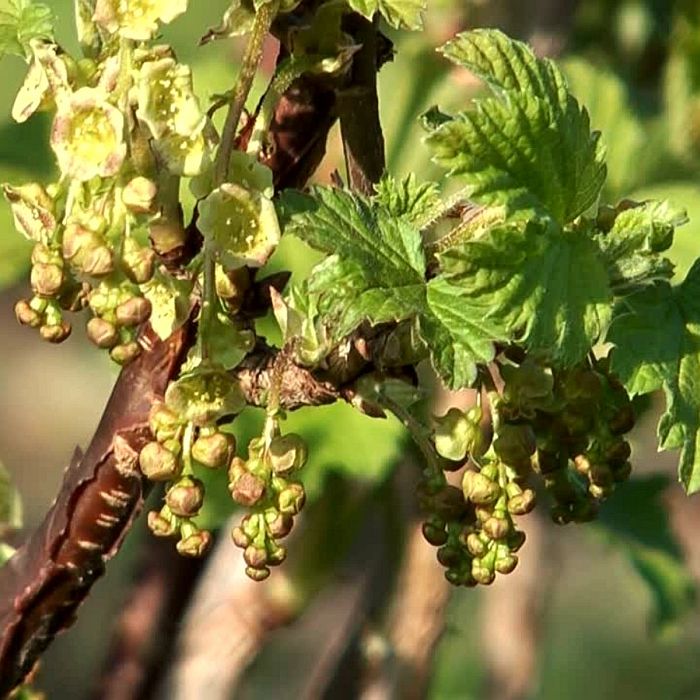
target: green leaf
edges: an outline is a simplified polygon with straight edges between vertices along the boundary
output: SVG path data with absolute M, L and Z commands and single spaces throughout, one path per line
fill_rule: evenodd
M 206 326 L 200 325 L 204 344 L 208 347 L 210 355 L 213 361 L 227 370 L 236 367 L 253 348 L 256 340 L 251 330 L 243 327 L 236 321 L 231 319 L 223 311 L 217 311 Z
M 39 3 L 34 3 L 29 0 L 4 0 L 0 5 L 0 59 L 6 55 L 15 55 L 28 59 L 31 55 L 30 41 L 34 39 L 39 39 L 49 42 L 53 41 L 54 16 L 52 10 L 49 6 Z
M 598 249 L 585 230 L 561 230 L 533 220 L 522 231 L 510 226 L 495 228 L 481 238 L 463 244 L 440 255 L 441 266 L 451 283 L 461 288 L 465 304 L 474 306 L 472 313 L 491 319 L 497 327 L 503 327 L 531 350 L 549 358 L 555 364 L 569 366 L 581 360 L 606 329 L 611 316 L 612 298 L 605 266 Z
M 421 29 L 423 25 L 421 14 L 426 8 L 427 0 L 347 0 L 350 8 L 370 19 L 376 12 L 380 12 L 389 24 L 396 28 L 403 28 L 411 30 Z
M 602 149 L 597 134 L 591 132 L 588 114 L 566 90 L 564 78 L 552 62 L 537 58 L 527 45 L 510 39 L 497 30 L 478 30 L 462 34 L 442 49 L 446 56 L 484 78 L 493 90 L 496 96 L 475 101 L 475 110 L 461 113 L 436 128 L 426 139 L 435 154 L 436 161 L 466 179 L 473 199 L 483 204 L 505 204 L 511 213 L 521 211 L 554 218 L 562 225 L 571 221 L 591 207 L 597 200 L 606 175 Z
M 412 173 L 402 180 L 398 180 L 389 174 L 385 174 L 376 186 L 376 195 L 375 200 L 380 204 L 393 216 L 404 220 L 418 229 L 422 229 L 434 220 L 437 212 L 441 210 L 441 203 L 438 186 L 433 182 L 417 183 L 415 175 Z
M 492 320 L 486 317 L 481 307 L 472 304 L 461 288 L 452 284 L 441 276 L 429 281 L 427 288 L 427 309 L 419 318 L 420 335 L 429 347 L 433 365 L 449 389 L 460 389 L 471 385 L 476 378 L 477 364 L 490 362 L 495 356 L 494 341 L 507 338 L 505 332 Z
M 663 388 L 666 396 L 666 410 L 659 422 L 658 431 L 660 447 L 664 449 L 680 449 L 679 478 L 689 494 L 700 490 L 700 392 L 697 387 L 700 380 L 700 262 L 696 262 L 681 285 L 672 288 L 668 283 L 660 283 L 626 299 L 622 312 L 612 324 L 608 338 L 615 346 L 612 352 L 612 367 L 632 395 L 643 394 Z
M 337 189 L 315 188 L 311 197 L 290 191 L 284 193 L 278 206 L 285 233 L 295 235 L 321 251 L 333 254 L 314 268 L 308 282 L 309 292 L 319 296 L 318 310 L 331 321 L 333 337 L 340 338 L 351 331 L 365 319 L 374 324 L 408 318 L 423 306 L 425 263 L 420 234 L 406 222 L 393 217 L 385 209 L 362 198 Z
M 692 607 L 696 593 L 694 584 L 668 522 L 668 513 L 661 500 L 667 481 L 663 475 L 633 479 L 601 508 L 598 522 L 628 558 L 650 589 L 654 603 L 653 624 L 658 629 L 667 628 Z
M 612 287 L 617 295 L 624 294 L 661 279 L 670 279 L 673 275 L 673 264 L 659 253 L 668 249 L 672 245 L 675 228 L 689 221 L 685 210 L 674 207 L 666 201 L 647 201 L 616 213 L 612 228 L 606 233 L 601 235 L 598 240 L 603 255 L 607 262 Z

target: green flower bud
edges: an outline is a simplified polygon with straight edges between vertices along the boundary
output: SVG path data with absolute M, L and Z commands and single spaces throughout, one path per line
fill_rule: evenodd
M 40 335 L 42 339 L 48 342 L 58 344 L 66 340 L 70 336 L 72 328 L 70 324 L 64 320 L 59 323 L 42 325 L 39 329 Z
M 302 437 L 294 433 L 289 433 L 285 435 L 278 435 L 271 440 L 266 456 L 272 470 L 277 474 L 286 475 L 303 467 L 307 458 L 307 446 Z
M 137 284 L 144 284 L 150 280 L 153 276 L 155 268 L 155 252 L 149 247 L 142 247 L 130 237 L 125 240 L 122 256 L 122 265 L 125 273 L 130 280 Z
M 175 534 L 177 530 L 177 525 L 175 519 L 166 517 L 162 514 L 156 511 L 149 511 L 147 518 L 147 525 L 153 534 L 159 537 L 169 537 Z
M 512 572 L 516 567 L 518 563 L 518 556 L 510 555 L 495 559 L 495 568 L 498 573 L 504 574 L 508 574 Z
M 19 301 L 15 304 L 14 310 L 17 320 L 21 325 L 25 325 L 34 328 L 41 326 L 43 319 L 43 315 L 36 311 L 27 300 L 24 299 Z
M 148 478 L 155 481 L 167 481 L 177 478 L 181 470 L 181 463 L 177 456 L 171 451 L 159 443 L 154 441 L 147 444 L 141 451 L 139 457 L 139 463 L 142 473 Z
M 446 543 L 448 539 L 448 534 L 445 530 L 444 526 L 440 528 L 428 522 L 422 524 L 422 533 L 427 542 L 434 546 L 440 547 Z
M 462 555 L 458 548 L 451 545 L 444 545 L 439 548 L 437 552 L 437 558 L 440 564 L 445 567 L 448 568 L 457 566 L 461 561 Z
M 183 477 L 168 490 L 165 497 L 165 501 L 172 513 L 178 516 L 186 518 L 194 517 L 200 511 L 204 498 L 204 485 L 200 480 L 189 477 Z
M 302 509 L 304 505 L 306 496 L 303 486 L 298 483 L 291 483 L 288 487 L 281 492 L 278 497 L 278 506 L 281 513 L 294 516 L 298 514 Z
M 119 335 L 116 327 L 111 323 L 98 317 L 93 317 L 87 324 L 86 332 L 88 337 L 97 347 L 105 349 L 111 348 L 119 342 Z
M 249 537 L 244 532 L 241 527 L 234 527 L 231 534 L 234 544 L 238 547 L 244 549 L 250 545 L 251 541 Z
M 147 321 L 151 313 L 151 303 L 148 299 L 139 296 L 135 296 L 119 304 L 116 309 L 116 319 L 118 324 L 124 326 L 137 326 Z
M 210 547 L 212 543 L 212 536 L 210 532 L 205 530 L 201 530 L 187 536 L 177 542 L 176 547 L 179 554 L 190 557 L 197 558 L 203 556 Z
M 255 569 L 262 569 L 268 562 L 268 555 L 266 549 L 262 548 L 258 548 L 253 545 L 249 545 L 244 551 L 243 557 L 247 565 Z
M 482 565 L 480 559 L 474 559 L 472 563 L 472 570 L 471 572 L 474 579 L 479 583 L 483 585 L 491 585 L 495 579 L 495 575 L 492 570 Z
M 153 222 L 149 226 L 149 238 L 152 245 L 157 254 L 165 258 L 182 248 L 186 245 L 188 236 L 187 232 L 180 222 L 174 222 L 166 218 L 160 218 Z
M 176 439 L 179 435 L 182 425 L 176 414 L 171 411 L 161 402 L 155 402 L 152 406 L 149 415 L 149 426 L 153 434 L 159 442 Z
M 279 546 L 274 543 L 270 543 L 268 553 L 268 557 L 267 564 L 271 566 L 277 566 L 283 563 L 287 556 L 287 551 L 285 547 Z
M 134 214 L 150 214 L 155 213 L 155 202 L 157 194 L 157 187 L 155 183 L 147 178 L 142 176 L 138 176 L 131 179 L 127 184 L 122 191 L 122 202 L 127 209 Z
M 220 432 L 216 432 L 209 435 L 200 435 L 193 445 L 191 454 L 194 459 L 204 466 L 214 469 L 227 465 L 232 455 L 235 451 L 235 438 L 231 435 Z
M 33 265 L 30 278 L 32 289 L 35 294 L 46 297 L 53 297 L 58 293 L 65 280 L 62 267 L 56 264 L 48 263 L 38 263 Z
M 524 515 L 531 512 L 534 508 L 536 503 L 536 497 L 534 492 L 530 489 L 526 489 L 521 493 L 513 496 L 508 500 L 507 505 L 508 512 L 514 515 Z
M 140 354 L 141 350 L 137 342 L 134 341 L 114 346 L 110 352 L 110 357 L 118 364 L 125 365 L 132 361 Z
M 255 568 L 248 566 L 245 571 L 246 575 L 250 578 L 255 581 L 260 582 L 268 578 L 270 574 L 270 569 L 266 567 L 259 568 Z
M 466 546 L 471 555 L 475 557 L 482 557 L 488 552 L 488 546 L 477 533 L 471 532 L 466 539 Z
M 505 517 L 490 516 L 483 524 L 482 529 L 492 540 L 501 540 L 505 538 L 511 530 L 511 522 Z
M 495 503 L 501 494 L 501 490 L 498 484 L 488 478 L 483 473 L 467 470 L 464 474 L 462 482 L 462 489 L 464 498 L 478 505 L 487 505 Z
M 290 533 L 293 526 L 293 518 L 291 515 L 269 511 L 270 519 L 268 519 L 266 513 L 266 524 L 270 535 L 276 539 L 281 539 L 285 537 Z
M 51 133 L 51 145 L 57 157 L 60 170 L 62 174 L 76 180 L 87 181 L 97 177 L 107 178 L 117 174 L 126 155 L 126 146 L 123 139 L 124 121 L 122 113 L 108 102 L 106 93 L 97 88 L 83 87 L 72 93 L 68 99 L 60 102 L 54 121 Z
M 598 464 L 592 464 L 588 474 L 591 483 L 600 487 L 610 487 L 613 483 L 613 475 L 609 467 L 604 464 L 596 463 Z

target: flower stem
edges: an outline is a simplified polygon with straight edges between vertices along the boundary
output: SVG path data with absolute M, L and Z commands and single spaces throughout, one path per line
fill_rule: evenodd
M 278 9 L 279 0 L 273 0 L 264 5 L 257 11 L 249 39 L 244 54 L 240 71 L 224 126 L 221 141 L 217 155 L 214 171 L 214 186 L 217 187 L 226 180 L 230 158 L 234 147 L 236 133 L 242 112 L 249 93 L 262 56 L 263 43 Z
M 245 49 L 240 70 L 224 125 L 220 144 L 215 161 L 213 183 L 215 189 L 227 180 L 230 159 L 233 151 L 238 124 L 262 56 L 264 40 L 269 31 L 279 5 L 279 0 L 274 0 L 264 5 L 257 11 L 249 39 Z M 199 322 L 198 341 L 198 349 L 202 361 L 209 359 L 209 350 L 202 331 L 210 324 L 216 307 L 215 262 L 211 248 L 205 244 L 203 254 L 202 309 Z

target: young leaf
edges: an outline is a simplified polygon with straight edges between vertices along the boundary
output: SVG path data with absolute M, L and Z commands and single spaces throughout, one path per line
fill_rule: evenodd
M 601 235 L 598 240 L 603 255 L 607 262 L 612 288 L 617 295 L 626 294 L 637 290 L 640 285 L 646 285 L 661 279 L 670 279 L 673 274 L 673 264 L 660 254 L 672 245 L 675 228 L 687 222 L 688 218 L 684 210 L 673 207 L 667 202 L 648 201 L 632 206 L 626 203 L 627 207 L 618 212 L 613 211 L 614 221 L 609 231 Z
M 595 203 L 605 180 L 603 153 L 597 134 L 591 132 L 588 114 L 566 90 L 564 78 L 553 63 L 537 58 L 529 47 L 494 30 L 481 30 L 462 34 L 442 50 L 448 57 L 482 77 L 493 89 L 496 96 L 476 101 L 476 110 L 463 113 L 437 127 L 426 139 L 434 152 L 436 161 L 466 179 L 475 201 L 486 204 L 505 204 L 510 212 L 523 211 L 551 217 L 563 225 L 573 220 Z
M 396 218 L 400 218 L 419 229 L 432 222 L 435 217 L 435 212 L 440 210 L 441 203 L 438 186 L 433 182 L 417 183 L 415 174 L 411 173 L 406 178 L 399 180 L 386 173 L 376 186 L 376 193 L 375 201 L 384 206 L 389 213 Z
M 556 364 L 568 366 L 582 359 L 606 328 L 611 316 L 612 296 L 604 263 L 595 244 L 584 230 L 562 230 L 532 220 L 522 231 L 511 225 L 495 228 L 482 238 L 467 242 L 440 255 L 442 267 L 450 282 L 461 289 L 465 302 L 475 307 L 474 312 L 488 318 L 524 342 L 530 350 L 547 356 Z
M 351 9 L 371 19 L 375 12 L 380 12 L 387 22 L 396 28 L 403 28 L 411 30 L 417 30 L 422 28 L 422 19 L 421 14 L 426 8 L 427 0 L 348 0 Z
M 452 284 L 441 276 L 430 281 L 427 286 L 427 310 L 419 316 L 419 327 L 421 336 L 429 347 L 433 365 L 449 389 L 460 389 L 471 385 L 476 377 L 478 363 L 484 363 L 492 361 L 495 354 L 494 341 L 506 339 L 504 331 L 492 320 L 485 316 L 482 308 L 471 303 L 461 288 Z
M 613 323 L 607 339 L 615 345 L 612 354 L 612 369 L 624 383 L 631 395 L 644 394 L 663 388 L 666 396 L 666 411 L 659 422 L 658 431 L 660 447 L 664 449 L 680 449 L 679 478 L 688 492 L 693 493 L 700 490 L 700 395 L 697 385 L 697 378 L 700 374 L 700 263 L 696 262 L 681 285 L 675 288 L 664 282 L 644 290 L 626 299 L 625 304 L 630 313 L 622 313 Z
M 408 318 L 423 305 L 425 263 L 420 234 L 407 223 L 390 215 L 386 210 L 350 193 L 331 188 L 315 188 L 311 197 L 290 191 L 283 194 L 279 207 L 285 233 L 295 235 L 321 251 L 334 254 L 315 267 L 309 282 L 309 291 L 319 296 L 319 309 L 324 315 L 334 318 L 333 337 L 337 339 L 350 332 L 364 319 L 377 323 Z
M 31 55 L 31 40 L 36 39 L 52 42 L 53 38 L 54 17 L 53 12 L 49 6 L 29 0 L 4 0 L 0 5 L 0 59 L 6 55 L 14 55 L 29 59 Z

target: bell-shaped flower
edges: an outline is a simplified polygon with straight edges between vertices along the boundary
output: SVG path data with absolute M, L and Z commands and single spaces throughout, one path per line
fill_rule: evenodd
M 118 173 L 126 154 L 126 147 L 123 136 L 124 128 L 124 118 L 120 111 L 108 102 L 104 92 L 95 88 L 84 87 L 71 94 L 69 98 L 61 102 L 54 120 L 51 135 L 51 145 L 57 157 L 61 173 L 76 180 L 87 181 L 95 177 L 109 177 Z
M 160 60 L 145 62 L 140 69 L 137 80 L 136 94 L 138 118 L 146 124 L 156 139 L 171 134 L 190 136 L 199 131 L 205 118 L 193 89 L 191 71 L 189 67 L 178 63 L 172 58 L 164 58 Z
M 231 269 L 244 266 L 260 267 L 264 264 L 278 245 L 280 238 L 280 229 L 274 205 L 270 199 L 256 190 L 249 190 L 233 183 L 224 183 L 200 203 L 198 224 L 207 244 L 214 250 L 220 263 L 226 268 Z
M 154 35 L 158 27 L 158 22 L 168 23 L 187 10 L 187 0 L 97 0 L 93 17 L 94 22 L 111 33 L 117 33 L 122 37 L 139 41 L 147 41 Z

